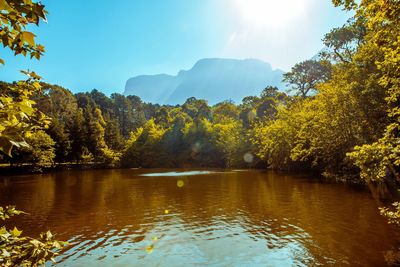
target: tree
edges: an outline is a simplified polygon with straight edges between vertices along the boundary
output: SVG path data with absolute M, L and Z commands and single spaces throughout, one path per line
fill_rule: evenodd
M 113 93 L 111 96 L 112 101 L 113 99 L 114 114 L 117 119 L 120 126 L 121 132 L 122 135 L 126 138 L 129 136 L 130 132 L 134 130 L 134 126 L 133 111 L 130 101 L 124 96 L 120 94 Z
M 215 136 L 213 133 L 213 125 L 208 119 L 204 118 L 200 119 L 196 118 L 191 123 L 187 123 L 183 131 L 183 139 L 185 144 L 185 148 L 184 156 L 187 160 L 187 165 L 192 166 L 200 166 L 198 167 L 206 166 L 213 167 L 224 166 L 224 162 L 222 152 L 217 149 L 215 145 Z
M 225 117 L 225 119 L 218 122 L 220 123 L 213 124 L 213 133 L 215 142 L 215 146 L 218 151 L 220 151 L 223 156 L 225 167 L 229 168 L 233 166 L 240 166 L 243 161 L 243 145 L 245 144 L 244 139 L 245 135 L 243 127 L 239 121 L 229 117 Z
M 274 119 L 276 113 L 276 109 L 277 103 L 275 99 L 270 97 L 266 97 L 261 100 L 259 105 L 257 107 L 256 111 L 257 117 L 262 118 Z
M 206 100 L 198 99 L 194 98 L 196 97 L 192 97 L 188 99 L 187 99 L 185 103 L 182 106 L 182 108 L 183 112 L 187 113 L 191 118 L 196 119 L 201 119 L 205 118 L 209 120 L 211 119 L 211 110 Z
M 39 93 L 35 95 L 34 99 L 37 103 L 38 109 L 51 119 L 52 123 L 46 131 L 52 138 L 55 142 L 56 160 L 58 162 L 64 162 L 70 159 L 72 136 L 71 138 L 70 132 L 73 122 L 73 118 L 78 109 L 77 100 L 69 90 L 57 85 L 53 85 L 45 83 L 41 83 L 42 89 Z
M 2 0 L 0 3 L 0 42 L 5 47 L 7 47 L 14 51 L 15 55 L 21 54 L 25 56 L 29 54 L 31 58 L 34 57 L 39 60 L 44 51 L 44 47 L 35 42 L 35 36 L 32 32 L 25 30 L 29 25 L 34 24 L 39 25 L 40 20 L 46 21 L 46 13 L 45 6 L 41 3 L 36 3 L 31 0 Z M 4 61 L 0 57 L 0 63 L 4 65 Z
M 316 90 L 316 86 L 320 83 L 327 81 L 330 77 L 330 64 L 325 61 L 307 60 L 300 63 L 295 64 L 291 71 L 284 74 L 284 79 L 282 80 L 293 87 L 289 91 L 295 91 L 296 95 L 298 95 L 304 98 L 311 92 Z
M 297 136 L 302 124 L 308 119 L 303 116 L 299 116 L 299 113 L 303 110 L 302 102 L 296 102 L 289 107 L 285 106 L 279 106 L 277 109 L 277 115 L 275 120 L 259 120 L 250 131 L 251 140 L 257 151 L 257 156 L 266 162 L 271 167 L 277 169 L 292 169 L 295 165 L 291 156 L 292 150 L 295 146 L 295 143 L 298 137 Z
M 30 98 L 39 91 L 41 87 L 38 81 L 41 78 L 33 72 L 23 72 L 28 75 L 27 81 L 21 81 L 8 85 L 7 88 L 0 93 L 0 151 L 11 157 L 12 148 L 15 147 L 29 146 L 25 139 L 26 136 L 36 129 L 42 127 L 47 127 L 50 121 L 44 114 L 35 108 L 36 102 Z
M 356 20 L 354 19 L 350 20 L 347 24 L 341 27 L 332 29 L 330 32 L 325 35 L 323 41 L 327 49 L 319 54 L 328 60 L 332 60 L 333 62 L 350 63 L 359 46 L 364 42 L 364 37 L 366 33 L 365 24 L 362 18 Z
M 36 126 L 43 126 L 48 123 L 45 117 L 42 113 L 38 112 L 34 106 L 35 102 L 30 99 L 32 95 L 40 90 L 40 85 L 37 81 L 41 78 L 33 72 L 23 72 L 28 75 L 27 81 L 14 84 L 5 92 L 0 92 L 0 151 L 10 156 L 13 146 L 19 147 L 28 145 L 23 138 Z M 2 0 L 0 3 L 0 42 L 3 46 L 11 49 L 16 55 L 21 54 L 25 56 L 29 54 L 31 58 L 35 56 L 38 60 L 44 51 L 44 47 L 35 43 L 35 36 L 32 32 L 25 30 L 28 26 L 34 24 L 39 25 L 40 20 L 46 21 L 46 12 L 43 4 L 33 2 L 29 0 L 24 1 L 20 0 Z M 4 64 L 4 60 L 0 58 L 0 64 Z
M 112 119 L 107 122 L 105 127 L 104 138 L 107 145 L 108 146 L 112 149 L 116 151 L 121 151 L 123 147 L 124 143 L 124 140 L 122 136 L 121 136 L 119 123 L 118 123 L 117 119 Z
M 82 160 L 82 156 L 86 153 L 83 153 L 88 150 L 86 146 L 87 127 L 86 127 L 82 109 L 80 107 L 75 114 L 73 118 L 73 122 L 70 129 L 70 133 L 73 138 L 72 137 L 71 148 L 71 158 L 77 161 L 78 162 Z
M 165 159 L 163 160 L 167 166 L 173 167 L 177 167 L 182 166 L 187 159 L 185 157 L 185 150 L 187 149 L 186 145 L 184 141 L 184 130 L 186 125 L 192 122 L 191 118 L 179 108 L 179 109 L 171 111 L 177 114 L 173 114 L 173 119 L 171 119 L 170 127 L 166 131 L 161 140 L 160 143 Z
M 126 145 L 122 153 L 121 160 L 121 165 L 124 167 L 141 167 L 140 156 L 141 151 L 139 149 L 138 138 L 142 135 L 143 131 L 143 128 L 139 128 L 135 131 L 131 133 L 129 138 L 126 143 Z
M 165 128 L 169 126 L 170 122 L 172 119 L 170 116 L 170 108 L 165 106 L 161 106 L 156 112 L 154 116 L 154 122 L 159 125 L 160 125 Z
M 260 99 L 256 96 L 247 96 L 242 99 L 242 107 L 244 108 L 248 108 L 255 109 Z
M 87 127 L 87 146 L 94 157 L 96 161 L 107 163 L 113 163 L 118 161 L 118 156 L 111 150 L 110 150 L 105 141 L 105 130 L 104 128 L 106 124 L 104 120 L 100 108 L 94 108 L 88 105 L 85 110 L 85 115 Z
M 140 97 L 132 95 L 130 95 L 126 97 L 130 102 L 132 108 L 133 116 L 133 125 L 134 129 L 136 129 L 143 126 L 145 124 L 146 120 L 145 112 L 144 109 L 144 105 Z
M 109 117 L 116 116 L 116 114 L 114 114 L 114 105 L 113 100 L 108 97 L 103 93 L 97 90 L 98 89 L 94 89 L 90 92 L 89 96 L 94 103 L 99 107 L 102 112 L 103 116 L 107 116 Z
M 238 107 L 231 102 L 227 101 L 225 101 L 215 105 L 212 110 L 213 118 L 213 122 L 217 122 L 226 118 L 231 118 L 234 120 L 238 120 L 240 111 Z
M 374 65 L 381 71 L 381 75 L 378 77 L 379 83 L 385 90 L 388 115 L 389 122 L 386 127 L 382 137 L 374 142 L 356 147 L 354 152 L 347 154 L 360 169 L 361 177 L 365 180 L 373 180 L 382 181 L 387 179 L 399 183 L 400 163 L 400 65 L 400 44 L 397 37 L 400 36 L 400 7 L 397 0 L 377 1 L 367 0 L 363 0 L 358 3 L 350 0 L 334 0 L 335 5 L 342 5 L 347 9 L 352 9 L 356 11 L 356 17 L 366 19 L 366 38 L 365 54 L 380 54 L 381 56 L 376 58 Z M 391 223 L 399 224 L 399 202 L 394 203 L 396 210 L 392 213 L 386 209 L 381 210 L 382 214 L 388 217 Z
M 240 120 L 242 121 L 245 128 L 250 128 L 252 123 L 255 121 L 256 117 L 256 110 L 258 103 L 259 105 L 260 98 L 256 96 L 248 96 L 243 98 L 242 103 L 239 107 L 240 107 L 240 111 L 239 116 Z
M 42 130 L 38 130 L 32 134 L 27 137 L 27 141 L 31 146 L 22 148 L 23 160 L 25 162 L 32 163 L 34 167 L 39 169 L 43 168 L 50 167 L 54 164 L 55 153 L 54 152 L 54 147 L 55 143 L 51 137 Z
M 161 148 L 160 143 L 165 133 L 165 129 L 164 129 L 159 125 L 157 125 L 153 119 L 150 119 L 144 126 L 143 128 L 138 128 L 135 132 L 131 133 L 130 139 L 127 142 L 127 146 L 125 150 L 122 155 L 121 161 L 123 166 L 138 167 L 152 167 L 163 166 L 164 161 L 163 163 L 162 159 L 164 159 Z
M 61 122 L 57 119 L 52 119 L 52 122 L 47 130 L 47 132 L 54 141 L 55 145 L 55 152 L 56 158 L 54 159 L 58 162 L 64 162 L 68 159 L 71 152 L 71 142 L 69 133 L 70 131 L 70 126 L 66 126 L 63 122 Z
M 34 100 L 37 102 L 38 109 L 51 118 L 57 119 L 58 120 L 68 127 L 73 117 L 77 110 L 78 106 L 77 100 L 73 95 L 70 90 L 57 85 L 53 85 L 41 82 L 42 90 L 36 95 Z

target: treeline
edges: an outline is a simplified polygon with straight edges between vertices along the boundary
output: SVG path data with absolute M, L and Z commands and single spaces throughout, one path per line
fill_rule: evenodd
M 323 39 L 325 47 L 316 59 L 300 62 L 284 75 L 284 80 L 291 89 L 291 94 L 286 94 L 273 87 L 266 87 L 259 96 L 245 97 L 240 105 L 227 101 L 211 106 L 205 100 L 190 98 L 183 104 L 174 106 L 145 103 L 138 97 L 113 94 L 109 97 L 96 90 L 89 93 L 80 93 L 73 95 L 70 91 L 59 86 L 42 83 L 42 90 L 33 97 L 37 108 L 51 119 L 51 123 L 47 129 L 37 130 L 24 138 L 31 146 L 21 146 L 13 151 L 12 157 L 3 155 L 3 160 L 14 164 L 29 163 L 40 166 L 66 162 L 93 162 L 116 166 L 131 167 L 243 167 L 268 166 L 273 168 L 290 170 L 301 169 L 317 170 L 327 176 L 357 179 L 376 180 L 391 177 L 397 184 L 400 170 L 399 113 L 400 80 L 399 57 L 399 6 L 392 1 L 382 4 L 375 1 L 364 1 L 359 5 L 352 1 L 333 1 L 337 5 L 356 10 L 356 15 L 343 26 L 331 30 Z M 3 90 L 14 86 L 3 82 Z
M 319 60 L 309 60 L 296 64 L 283 78 L 300 97 L 284 105 L 279 106 L 274 120 L 263 121 L 255 125 L 252 137 L 259 150 L 258 155 L 274 167 L 289 169 L 301 165 L 316 169 L 328 177 L 359 178 L 369 181 L 390 181 L 392 187 L 399 187 L 400 181 L 400 118 L 399 114 L 400 100 L 400 52 L 398 38 L 400 31 L 400 6 L 393 1 L 362 1 L 361 5 L 353 1 L 333 1 L 338 5 L 342 5 L 347 9 L 356 11 L 356 15 L 343 26 L 331 30 L 324 38 L 325 49 L 319 55 Z
M 263 166 L 263 162 L 255 154 L 255 150 L 248 133 L 255 121 L 271 120 L 275 115 L 277 105 L 286 103 L 291 98 L 274 87 L 266 87 L 260 96 L 246 97 L 241 105 L 236 105 L 230 101 L 225 101 L 212 106 L 208 105 L 207 101 L 191 98 L 181 105 L 174 106 L 145 103 L 137 96 L 125 96 L 115 93 L 109 97 L 97 90 L 86 93 L 72 94 L 69 90 L 56 85 L 41 83 L 41 91 L 33 97 L 38 110 L 47 116 L 51 122 L 47 128 L 35 130 L 25 138 L 29 146 L 22 146 L 13 150 L 12 157 L 3 156 L 3 160 L 16 166 L 29 163 L 36 167 L 50 167 L 58 163 L 84 163 L 93 162 L 111 166 L 134 167 L 249 167 Z M 13 84 L 1 83 L 2 90 L 7 90 Z
M 285 82 L 292 88 L 292 94 L 288 95 L 268 86 L 259 96 L 247 96 L 238 106 L 228 100 L 211 107 L 205 100 L 191 98 L 181 105 L 173 106 L 144 103 L 138 97 L 115 94 L 108 97 L 96 90 L 73 95 L 70 91 L 59 86 L 40 83 L 40 78 L 35 72 L 25 72 L 28 80 L 12 83 L 0 83 L 0 163 L 9 163 L 13 165 L 30 164 L 36 168 L 50 167 L 58 163 L 78 163 L 93 162 L 106 165 L 129 167 L 193 167 L 197 166 L 218 167 L 246 167 L 267 166 L 280 169 L 314 169 L 329 177 L 342 177 L 366 181 L 390 183 L 395 193 L 400 187 L 400 8 L 398 0 L 331 0 L 335 5 L 354 12 L 354 17 L 346 25 L 332 30 L 324 36 L 325 49 L 320 53 L 319 58 L 298 63 L 285 76 Z M 34 34 L 26 30 L 27 25 L 46 21 L 44 7 L 40 2 L 7 0 L 2 2 L 2 18 L 0 25 L 8 25 L 0 33 L 0 42 L 17 54 L 38 58 L 44 53 L 44 47 L 36 43 Z M 43 264 L 54 256 L 50 251 L 61 246 L 52 240 L 52 235 L 46 234 L 43 241 L 49 245 L 45 256 L 30 255 L 26 249 L 21 255 L 21 246 L 8 242 L 3 253 L 8 261 L 18 265 L 23 259 L 26 264 Z M 400 226 L 400 202 L 393 202 L 394 209 L 381 208 L 381 213 L 389 218 L 389 222 Z M 3 213 L 9 217 L 20 212 L 9 206 Z M 4 64 L 4 60 L 0 58 L 0 64 Z

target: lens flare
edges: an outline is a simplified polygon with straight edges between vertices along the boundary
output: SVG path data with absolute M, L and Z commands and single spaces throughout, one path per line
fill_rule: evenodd
M 184 186 L 184 181 L 182 180 L 178 180 L 177 182 L 177 186 L 180 188 Z
M 254 158 L 253 154 L 252 154 L 248 152 L 249 153 L 244 154 L 243 158 L 246 163 L 250 163 L 253 162 Z

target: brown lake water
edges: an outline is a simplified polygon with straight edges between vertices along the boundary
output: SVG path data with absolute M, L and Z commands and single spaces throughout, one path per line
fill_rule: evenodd
M 0 178 L 0 205 L 12 204 L 29 213 L 20 217 L 16 225 L 24 230 L 24 234 L 37 236 L 40 231 L 52 230 L 60 240 L 68 241 L 70 245 L 58 259 L 57 266 L 316 266 L 320 265 L 343 266 L 386 266 L 385 258 L 399 246 L 400 237 L 395 228 L 387 224 L 386 220 L 379 215 L 378 205 L 367 190 L 346 185 L 321 183 L 311 177 L 278 174 L 270 171 L 176 170 L 151 169 L 145 170 L 115 170 L 68 171 L 48 174 L 7 177 Z

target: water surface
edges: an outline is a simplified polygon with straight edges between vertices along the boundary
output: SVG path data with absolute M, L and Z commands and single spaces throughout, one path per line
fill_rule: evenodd
M 68 240 L 71 244 L 59 258 L 57 266 L 311 266 L 325 265 L 340 266 L 385 266 L 385 259 L 398 245 L 400 239 L 396 231 L 378 213 L 376 203 L 368 191 L 344 185 L 321 183 L 310 177 L 292 176 L 260 171 L 184 170 L 132 170 L 121 170 L 69 171 L 49 174 L 20 176 L 0 178 L 0 205 L 13 204 L 31 214 L 21 216 L 16 225 L 24 230 L 24 234 L 35 235 L 48 229 L 58 234 L 58 239 Z

